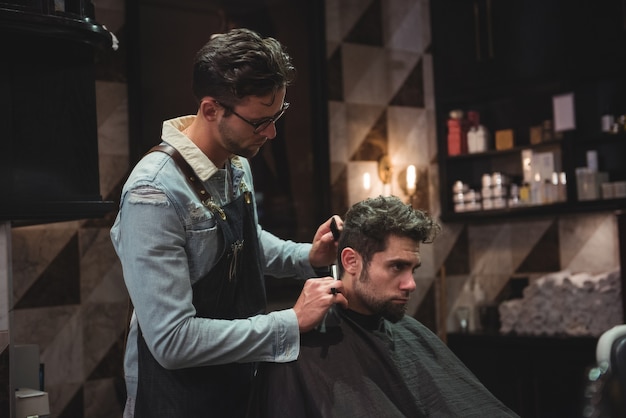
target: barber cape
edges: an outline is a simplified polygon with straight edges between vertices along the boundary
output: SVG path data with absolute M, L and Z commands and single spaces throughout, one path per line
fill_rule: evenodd
M 300 356 L 297 361 L 286 363 L 264 363 L 259 370 L 250 416 L 260 418 L 336 417 L 340 418 L 363 417 L 464 417 L 513 417 L 517 416 L 490 393 L 436 335 L 412 317 L 406 316 L 395 324 L 378 316 L 366 316 L 335 306 L 318 329 L 302 335 Z

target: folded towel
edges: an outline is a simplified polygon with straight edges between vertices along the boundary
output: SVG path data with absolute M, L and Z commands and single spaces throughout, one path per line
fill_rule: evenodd
M 582 336 L 599 336 L 605 331 L 622 322 L 622 311 L 620 269 L 595 275 L 584 272 L 573 274 L 567 270 L 549 274 L 537 279 L 524 289 L 522 298 L 506 301 L 500 304 L 499 309 L 501 326 L 500 333 L 515 333 L 523 335 L 559 335 Z

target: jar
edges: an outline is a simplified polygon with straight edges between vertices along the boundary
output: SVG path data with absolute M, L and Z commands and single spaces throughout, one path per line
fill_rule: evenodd
M 453 185 L 452 189 L 453 193 L 462 193 L 466 192 L 469 188 L 468 186 L 461 181 L 459 180 L 457 180 Z
M 483 174 L 482 177 L 482 187 L 484 188 L 488 188 L 492 186 L 492 176 L 488 174 Z

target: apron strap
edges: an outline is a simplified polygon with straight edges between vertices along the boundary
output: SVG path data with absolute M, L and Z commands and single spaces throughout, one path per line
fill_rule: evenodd
M 156 151 L 168 154 L 182 171 L 186 179 L 200 200 L 202 204 L 208 208 L 212 212 L 224 220 L 226 219 L 226 215 L 219 205 L 214 202 L 210 194 L 196 174 L 193 169 L 180 153 L 173 147 L 164 143 L 162 143 L 151 148 L 148 152 L 149 153 Z

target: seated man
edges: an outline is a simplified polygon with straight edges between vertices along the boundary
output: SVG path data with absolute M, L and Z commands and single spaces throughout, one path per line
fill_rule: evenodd
M 416 288 L 413 273 L 420 265 L 420 244 L 432 242 L 440 229 L 439 225 L 424 212 L 412 209 L 396 197 L 380 197 L 357 203 L 347 212 L 339 240 L 338 259 L 339 276 L 343 282 L 343 295 L 349 300 L 349 310 L 334 306 L 320 327 L 302 335 L 300 356 L 297 361 L 279 364 L 264 363 L 259 373 L 254 410 L 262 417 L 411 417 L 512 417 L 517 416 L 491 394 L 434 333 L 404 312 L 411 293 Z

